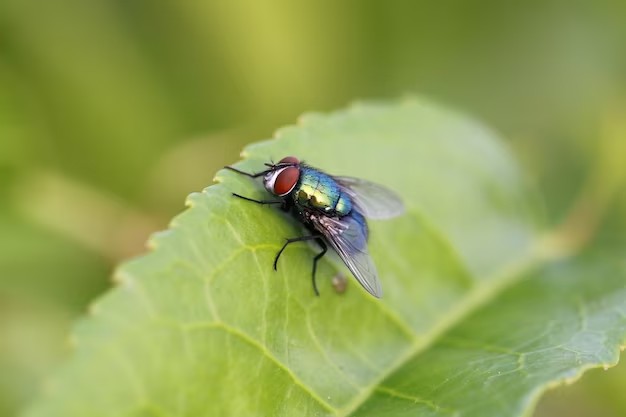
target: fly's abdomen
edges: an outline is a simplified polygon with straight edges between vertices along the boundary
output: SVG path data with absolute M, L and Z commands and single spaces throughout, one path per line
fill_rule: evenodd
M 333 215 L 343 216 L 348 214 L 352 209 L 352 203 L 350 197 L 344 193 L 334 179 L 328 175 L 324 173 L 308 167 L 302 167 L 299 181 L 294 190 L 294 200 L 298 205 Z

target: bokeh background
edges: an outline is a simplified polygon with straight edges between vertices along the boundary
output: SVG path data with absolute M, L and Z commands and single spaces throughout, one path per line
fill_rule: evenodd
M 91 300 L 111 286 L 110 275 L 118 261 L 140 254 L 150 232 L 166 227 L 168 220 L 183 209 L 185 196 L 210 184 L 217 169 L 236 160 L 244 144 L 271 136 L 273 129 L 293 122 L 304 111 L 328 111 L 361 99 L 386 99 L 417 93 L 471 114 L 499 130 L 508 141 L 544 200 L 546 224 L 558 224 L 569 219 L 588 219 L 577 233 L 600 251 L 619 251 L 626 231 L 626 199 L 620 183 L 626 163 L 626 3 L 622 0 L 508 2 L 499 0 L 389 1 L 244 1 L 0 0 L 0 415 L 10 415 L 42 389 L 46 377 L 68 353 L 70 323 L 86 311 Z M 593 371 L 578 384 L 551 392 L 541 403 L 536 416 L 626 416 L 626 365 L 607 371 Z

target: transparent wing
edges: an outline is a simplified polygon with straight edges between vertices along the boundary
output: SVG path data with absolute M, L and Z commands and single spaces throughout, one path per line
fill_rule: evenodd
M 382 298 L 382 288 L 378 276 L 376 268 L 369 254 L 367 246 L 367 231 L 366 227 L 350 216 L 339 219 L 326 217 L 318 217 L 312 218 L 315 227 L 325 236 L 332 247 L 350 270 L 358 281 L 369 293 L 378 298 Z
M 362 179 L 350 177 L 334 177 L 343 189 L 349 194 L 360 210 L 366 217 L 374 219 L 388 219 L 402 214 L 405 210 L 403 202 L 395 192 L 385 187 Z

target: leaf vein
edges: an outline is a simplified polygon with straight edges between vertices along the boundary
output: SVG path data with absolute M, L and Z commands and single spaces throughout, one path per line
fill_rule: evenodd
M 303 391 L 307 393 L 322 406 L 328 410 L 334 412 L 335 408 L 325 401 L 313 391 L 295 374 L 266 347 L 253 338 L 238 329 L 231 326 L 223 322 L 215 322 L 211 323 L 206 323 L 186 324 L 182 325 L 186 331 L 192 331 L 204 329 L 218 329 L 230 334 L 245 342 L 256 349 L 266 357 L 280 369 L 288 375 Z M 173 324 L 181 326 L 180 322 Z

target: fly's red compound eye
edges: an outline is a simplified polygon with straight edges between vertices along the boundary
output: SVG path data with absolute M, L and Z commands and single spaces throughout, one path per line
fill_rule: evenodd
M 275 195 L 282 196 L 288 194 L 295 186 L 299 178 L 300 172 L 299 168 L 293 166 L 285 168 L 277 175 L 273 185 L 273 191 Z
M 292 156 L 288 156 L 283 158 L 279 161 L 279 164 L 299 164 L 300 162 L 297 157 Z

